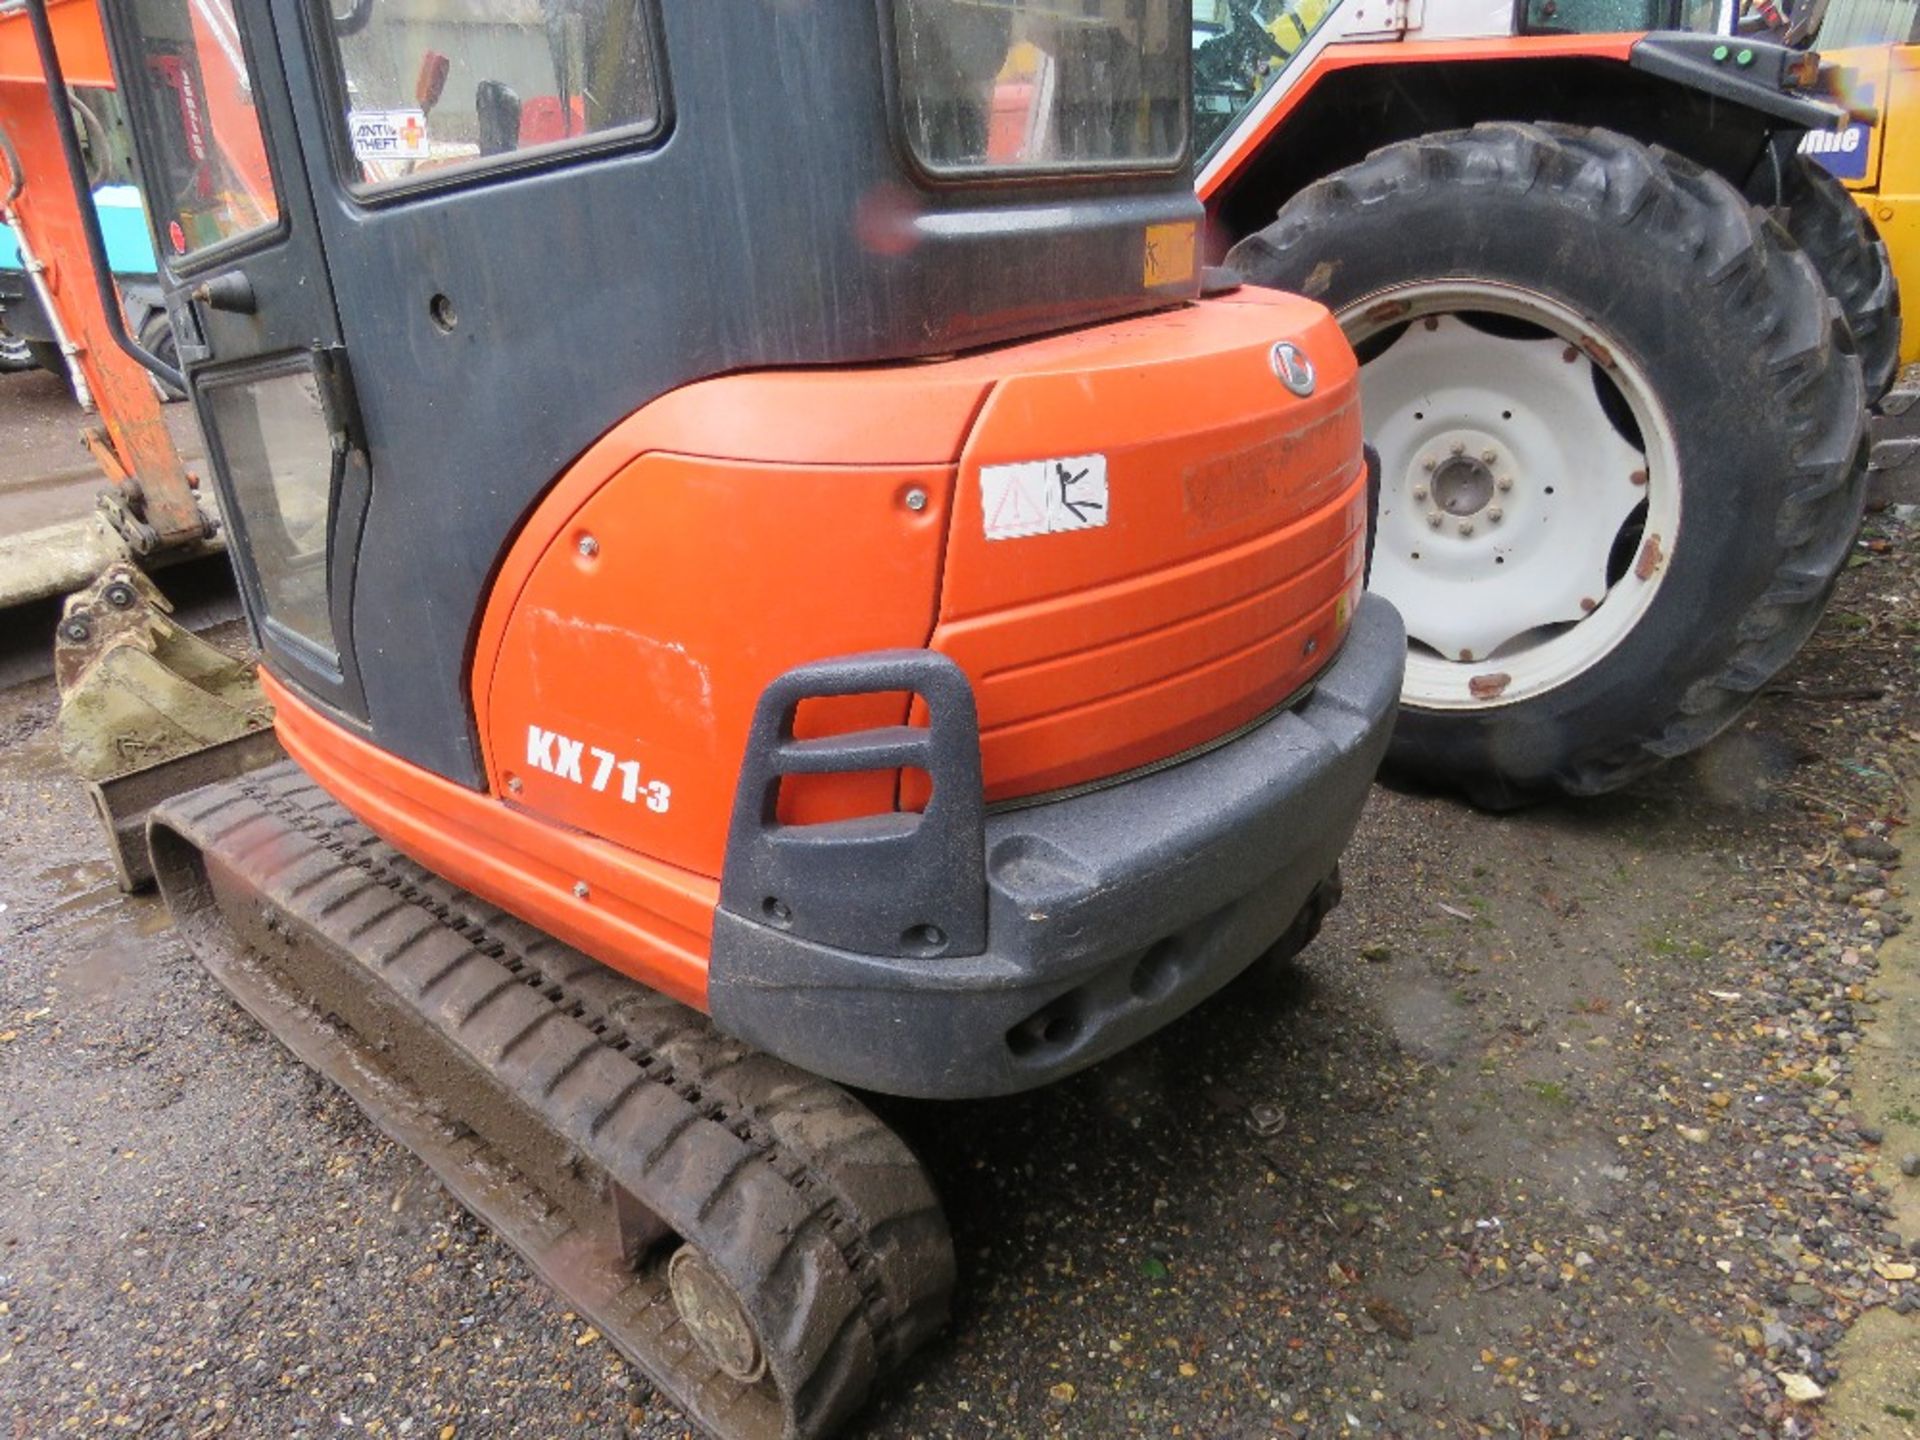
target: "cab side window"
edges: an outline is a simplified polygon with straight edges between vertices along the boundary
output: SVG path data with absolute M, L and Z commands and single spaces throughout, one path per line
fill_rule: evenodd
M 230 0 L 135 0 L 130 9 L 136 73 L 127 79 L 129 103 L 146 108 L 163 153 L 158 167 L 161 192 L 148 199 L 170 255 L 179 257 L 275 226 L 279 217 L 279 202 L 254 97 L 254 83 Z

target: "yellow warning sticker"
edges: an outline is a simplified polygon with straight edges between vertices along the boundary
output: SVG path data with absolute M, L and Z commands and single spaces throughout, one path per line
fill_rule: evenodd
M 1191 279 L 1195 273 L 1197 223 L 1190 221 L 1148 226 L 1145 231 L 1144 248 L 1144 285 L 1150 288 L 1182 283 Z

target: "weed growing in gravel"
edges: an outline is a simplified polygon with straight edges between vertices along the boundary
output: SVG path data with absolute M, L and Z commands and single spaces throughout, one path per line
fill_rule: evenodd
M 1712 958 L 1713 948 L 1698 937 L 1682 940 L 1670 930 L 1662 930 L 1653 934 L 1647 941 L 1647 948 L 1653 957 L 1664 959 L 1678 959 L 1697 962 Z
M 1559 1109 L 1570 1110 L 1574 1107 L 1574 1098 L 1566 1086 L 1560 1082 L 1547 1080 L 1530 1082 L 1529 1087 L 1541 1100 Z

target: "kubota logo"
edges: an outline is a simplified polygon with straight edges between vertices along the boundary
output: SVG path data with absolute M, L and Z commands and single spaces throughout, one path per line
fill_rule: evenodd
M 1287 341 L 1278 341 L 1271 347 L 1270 362 L 1274 373 L 1291 393 L 1304 398 L 1312 394 L 1316 385 L 1316 373 L 1311 361 L 1299 347 Z

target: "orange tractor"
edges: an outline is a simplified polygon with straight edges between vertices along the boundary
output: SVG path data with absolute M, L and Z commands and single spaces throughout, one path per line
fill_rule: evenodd
M 1321 306 L 1205 270 L 1191 173 L 1188 6 L 1178 0 L 906 0 L 879 5 L 373 1 L 330 12 L 289 0 L 131 0 L 108 8 L 106 34 L 133 128 L 185 380 L 201 421 L 279 737 L 293 761 L 165 801 L 150 818 L 151 859 L 183 933 L 212 972 L 295 1053 L 337 1081 L 509 1239 L 701 1426 L 728 1437 L 820 1435 L 943 1321 L 954 1263 L 938 1201 L 906 1147 L 837 1083 L 932 1099 L 1018 1091 L 1109 1057 L 1314 931 L 1393 722 L 1406 640 L 1392 607 L 1362 594 L 1372 498 L 1352 351 Z M 79 5 L 27 0 L 0 34 L 30 32 L 44 84 L 57 95 Z M 210 173 L 191 164 L 208 134 L 261 167 Z
M 1866 410 L 1893 382 L 1901 343 L 1898 290 L 1884 247 L 1839 183 L 1799 152 L 1860 118 L 1832 66 L 1804 48 L 1674 28 L 1712 23 L 1722 6 L 1661 0 L 1532 0 L 1496 7 L 1465 0 L 1211 0 L 1195 58 L 1210 107 L 1198 182 L 1216 251 L 1247 280 L 1317 297 L 1336 313 L 1362 361 L 1363 410 L 1384 473 L 1373 587 L 1406 617 L 1411 652 L 1390 765 L 1493 807 L 1611 790 L 1709 741 L 1733 722 L 1810 635 L 1855 541 L 1867 486 Z M 1803 40 L 1817 6 L 1785 38 Z

